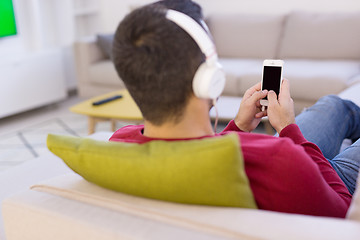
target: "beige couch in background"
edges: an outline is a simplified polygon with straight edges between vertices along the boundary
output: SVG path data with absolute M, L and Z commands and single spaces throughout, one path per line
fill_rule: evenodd
M 224 94 L 237 95 L 243 95 L 244 91 L 261 79 L 263 59 L 272 58 L 284 60 L 284 77 L 289 79 L 291 84 L 291 92 L 298 113 L 303 108 L 311 105 L 322 96 L 330 94 L 337 94 L 360 80 L 360 30 L 360 13 L 343 13 L 321 14 L 301 12 L 293 12 L 287 15 L 260 16 L 240 14 L 236 15 L 214 15 L 209 18 L 209 26 L 214 38 L 220 56 L 220 60 L 227 74 L 227 83 Z
M 74 43 L 74 49 L 77 84 L 77 88 L 79 96 L 88 98 L 124 88 L 124 84 L 119 78 L 111 61 L 104 51 L 102 51 L 100 47 L 97 43 L 96 38 L 88 37 L 90 38 L 85 38 L 78 42 Z
M 248 88 L 261 80 L 263 59 L 284 59 L 284 76 L 290 80 L 292 95 L 295 102 L 296 112 L 300 112 L 303 108 L 311 105 L 322 96 L 330 94 L 337 94 L 360 80 L 360 13 L 319 13 L 294 12 L 284 15 L 256 15 L 242 14 L 222 15 L 216 14 L 209 16 L 207 20 L 219 53 L 220 59 L 227 76 L 227 81 L 223 95 L 241 97 Z M 94 40 L 86 40 L 75 43 L 79 95 L 89 97 L 124 87 L 109 59 L 107 59 Z

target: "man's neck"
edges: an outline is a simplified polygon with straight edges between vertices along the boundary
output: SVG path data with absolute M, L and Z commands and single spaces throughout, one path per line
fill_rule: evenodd
M 196 98 L 192 98 L 186 108 L 183 116 L 180 121 L 176 123 L 172 122 L 166 122 L 160 126 L 156 126 L 149 122 L 145 120 L 144 127 L 144 136 L 153 138 L 168 139 L 178 139 L 197 138 L 205 136 L 214 135 L 214 132 L 211 123 L 209 115 L 209 105 L 208 101 Z

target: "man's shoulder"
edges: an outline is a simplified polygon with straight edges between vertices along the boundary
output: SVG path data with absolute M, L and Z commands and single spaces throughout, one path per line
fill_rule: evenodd
M 141 142 L 142 136 L 143 138 L 142 132 L 144 128 L 144 126 L 142 125 L 129 125 L 119 129 L 110 137 L 109 141 L 129 142 Z

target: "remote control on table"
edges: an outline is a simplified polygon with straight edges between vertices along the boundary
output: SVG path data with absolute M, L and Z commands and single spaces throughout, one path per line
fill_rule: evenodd
M 93 106 L 98 106 L 112 101 L 118 99 L 122 98 L 122 95 L 115 95 L 115 96 L 100 100 L 92 103 Z

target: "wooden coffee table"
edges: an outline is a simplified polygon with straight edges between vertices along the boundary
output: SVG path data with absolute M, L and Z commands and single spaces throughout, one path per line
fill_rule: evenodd
M 135 124 L 139 124 L 143 122 L 143 118 L 139 109 L 127 90 L 121 90 L 95 97 L 80 103 L 70 108 L 72 112 L 88 116 L 88 133 L 91 134 L 95 132 L 96 124 L 101 121 L 111 121 L 111 130 L 116 132 L 116 122 L 117 120 L 132 122 Z M 232 120 L 237 114 L 242 98 L 238 97 L 233 97 L 221 96 L 218 100 L 217 106 L 219 113 L 219 120 L 225 122 Z M 105 99 L 116 95 L 122 95 L 122 98 L 97 106 L 93 106 L 92 103 L 103 99 Z M 263 121 L 267 134 L 274 134 L 274 131 L 269 123 L 267 118 L 263 118 Z M 214 121 L 216 113 L 215 115 L 214 107 L 210 112 L 210 116 Z
M 91 134 L 95 132 L 96 124 L 101 121 L 111 121 L 112 132 L 116 130 L 116 121 L 119 120 L 133 122 L 136 124 L 142 123 L 143 119 L 141 112 L 127 90 L 121 90 L 106 94 L 95 97 L 80 103 L 70 108 L 72 112 L 88 116 L 88 133 Z M 97 106 L 93 106 L 92 103 L 101 100 L 111 97 L 116 95 L 121 95 L 122 98 Z

